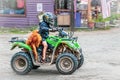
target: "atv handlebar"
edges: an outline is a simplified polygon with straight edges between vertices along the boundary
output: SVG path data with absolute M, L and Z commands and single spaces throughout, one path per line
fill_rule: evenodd
M 51 32 L 54 32 L 59 30 L 55 28 L 54 28 L 48 30 Z
M 66 33 L 63 28 L 54 28 L 51 30 L 56 31 L 60 32 L 59 33 L 59 36 L 62 37 L 69 37 L 67 38 L 77 40 L 77 37 L 74 37 L 73 39 L 74 32 L 72 32 Z

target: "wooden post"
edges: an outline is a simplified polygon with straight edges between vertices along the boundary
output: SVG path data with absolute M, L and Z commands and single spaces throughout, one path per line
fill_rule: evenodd
M 87 15 L 88 23 L 90 21 L 92 17 L 91 12 L 91 0 L 88 0 L 88 10 Z

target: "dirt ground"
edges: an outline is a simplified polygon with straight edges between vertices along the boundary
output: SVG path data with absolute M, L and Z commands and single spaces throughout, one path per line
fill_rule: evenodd
M 22 38 L 26 37 L 28 35 L 14 34 L 0 34 L 0 80 L 120 80 L 120 28 L 114 28 L 110 30 L 100 31 L 81 32 L 75 32 L 75 36 L 78 36 L 79 38 L 78 40 L 83 50 L 84 58 L 85 56 L 85 61 L 82 67 L 74 72 L 73 74 L 69 75 L 61 75 L 57 70 L 55 66 L 56 65 L 48 66 L 42 66 L 38 69 L 36 70 L 32 70 L 29 74 L 25 75 L 19 75 L 12 71 L 14 70 L 11 69 L 10 62 L 11 58 L 13 54 L 19 51 L 18 49 L 12 51 L 10 50 L 11 44 L 8 42 L 12 36 L 18 36 Z

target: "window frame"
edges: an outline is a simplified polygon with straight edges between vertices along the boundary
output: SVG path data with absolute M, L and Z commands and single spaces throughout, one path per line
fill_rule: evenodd
M 26 0 L 24 0 L 25 4 L 24 5 L 24 9 L 25 13 L 23 14 L 0 14 L 0 17 L 26 17 L 26 10 L 27 12 L 26 7 Z

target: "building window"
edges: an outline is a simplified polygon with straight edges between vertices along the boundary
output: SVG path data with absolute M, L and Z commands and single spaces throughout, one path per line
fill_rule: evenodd
M 71 9 L 71 1 L 73 0 L 57 0 L 57 6 L 56 4 L 57 8 L 58 9 Z
M 0 16 L 25 16 L 25 0 L 0 0 Z

